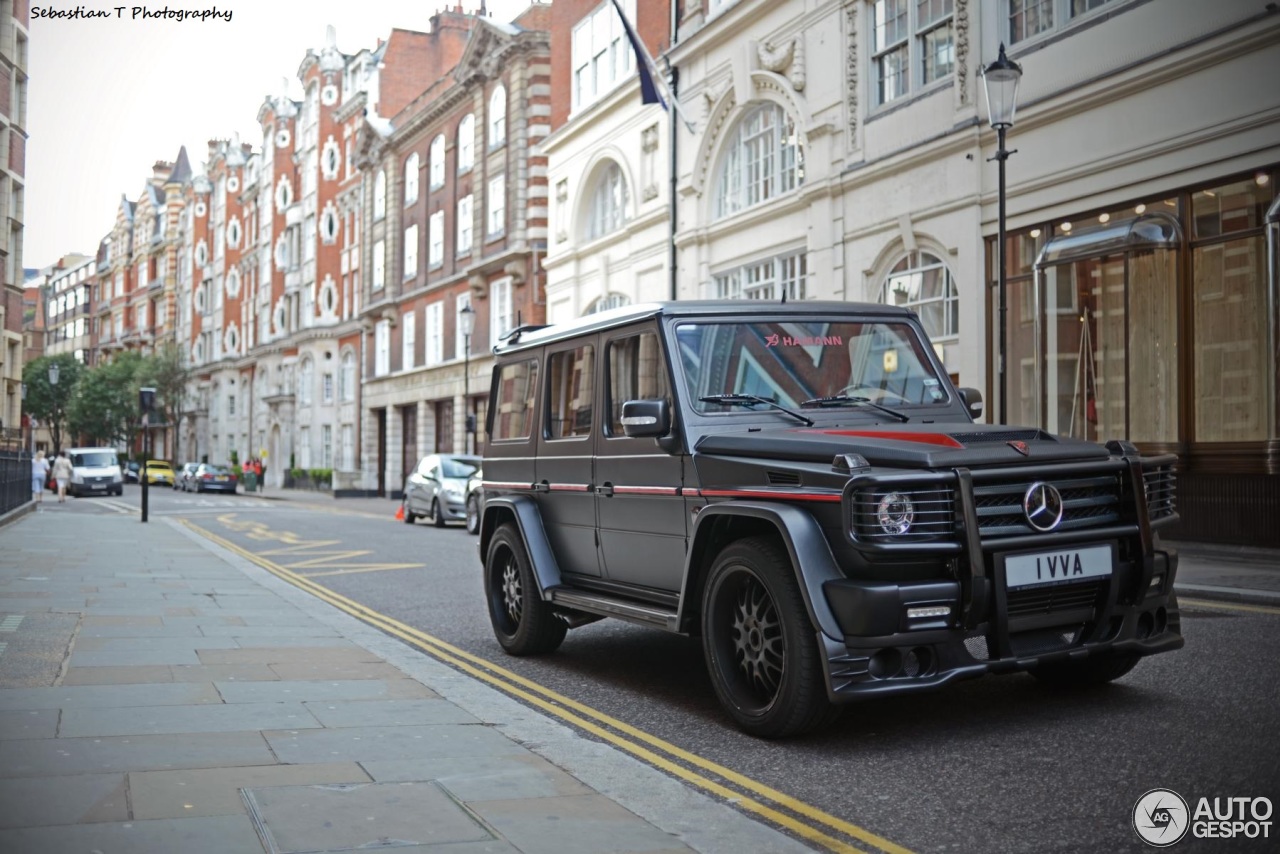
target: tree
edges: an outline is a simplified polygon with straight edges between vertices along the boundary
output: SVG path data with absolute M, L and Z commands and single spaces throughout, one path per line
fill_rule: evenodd
M 55 453 L 60 452 L 64 434 L 64 425 L 68 423 L 69 408 L 73 402 L 78 386 L 87 370 L 71 353 L 36 358 L 25 365 L 23 371 L 23 382 L 27 388 L 25 404 L 26 411 L 48 427 Z M 50 380 L 50 367 L 57 365 L 57 384 Z
M 139 422 L 138 393 L 144 368 L 144 357 L 134 351 L 124 351 L 108 362 L 104 362 L 85 373 L 69 408 L 69 422 L 73 431 L 96 443 L 112 445 L 126 443 L 135 435 Z
M 154 387 L 156 391 L 155 414 L 151 419 L 151 427 L 166 426 L 172 431 L 174 456 L 177 456 L 177 437 L 180 420 L 187 403 L 188 385 L 191 379 L 191 372 L 186 363 L 183 348 L 174 342 L 167 341 L 145 360 L 141 375 L 141 385 Z

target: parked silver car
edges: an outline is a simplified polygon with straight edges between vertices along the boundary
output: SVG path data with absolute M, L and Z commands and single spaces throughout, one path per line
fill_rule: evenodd
M 465 505 L 467 480 L 479 468 L 481 459 L 477 456 L 454 454 L 432 454 L 423 458 L 406 480 L 402 502 L 404 522 L 411 525 L 418 518 L 427 518 L 437 527 L 444 527 L 447 521 L 465 521 L 466 515 Z

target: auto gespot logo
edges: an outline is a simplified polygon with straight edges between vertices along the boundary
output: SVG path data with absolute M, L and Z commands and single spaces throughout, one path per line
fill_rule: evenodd
M 1189 831 L 1196 839 L 1269 839 L 1273 806 L 1268 797 L 1199 797 L 1193 810 L 1182 796 L 1170 789 L 1158 788 L 1145 792 L 1134 805 L 1132 816 L 1133 827 L 1142 841 L 1154 847 L 1169 847 L 1183 839 Z

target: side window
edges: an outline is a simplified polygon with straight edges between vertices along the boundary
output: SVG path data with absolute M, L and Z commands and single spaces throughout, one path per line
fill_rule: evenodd
M 548 360 L 549 380 L 549 401 L 547 419 L 547 437 L 553 439 L 589 436 L 591 431 L 594 382 L 594 348 L 589 344 L 553 354 Z
M 537 385 L 537 362 L 530 360 L 503 365 L 500 371 L 493 419 L 492 436 L 493 441 L 526 439 L 530 437 L 530 427 Z
M 615 339 L 608 344 L 606 352 L 609 381 L 608 391 L 609 435 L 618 436 L 624 435 L 621 419 L 623 403 L 629 400 L 646 399 L 664 399 L 671 403 L 670 387 L 657 336 L 650 331 L 641 334 Z

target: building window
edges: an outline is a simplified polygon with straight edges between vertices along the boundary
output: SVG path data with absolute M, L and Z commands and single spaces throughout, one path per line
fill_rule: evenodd
M 500 82 L 492 92 L 488 104 L 488 147 L 492 149 L 500 146 L 505 142 L 507 101 L 505 88 Z
M 486 199 L 487 207 L 487 235 L 494 236 L 502 234 L 505 229 L 505 175 L 501 174 L 494 177 L 489 181 Z
M 444 182 L 445 170 L 445 137 L 441 134 L 432 139 L 429 149 L 429 184 L 432 189 L 442 186 Z
M 310 426 L 303 426 L 299 428 L 299 464 L 301 468 L 306 469 L 311 468 L 311 447 Z
M 471 296 L 469 292 L 463 292 L 456 295 L 455 306 L 455 358 L 463 358 L 470 344 L 462 327 L 462 311 L 471 306 Z
M 334 377 L 332 373 L 327 372 L 322 375 L 322 402 L 326 404 L 333 404 L 334 396 Z
M 407 227 L 404 232 L 404 269 L 403 278 L 408 279 L 416 275 L 418 264 L 418 227 L 416 223 Z
M 379 170 L 375 178 L 374 184 L 373 207 L 373 214 L 375 221 L 384 218 L 386 213 L 386 174 L 385 170 Z
M 416 332 L 416 311 L 411 310 L 403 315 L 402 322 L 402 370 L 407 370 L 415 367 Z
M 443 302 L 435 302 L 426 306 L 425 318 L 426 322 L 425 358 L 428 365 L 434 365 L 443 361 Z
M 354 426 L 349 424 L 344 424 L 341 428 L 342 455 L 341 462 L 341 470 L 346 471 L 351 471 L 355 469 L 354 456 Z
M 236 415 L 236 398 L 234 394 L 228 395 L 228 416 L 231 417 Z
M 420 162 L 418 153 L 414 152 L 406 161 L 404 172 L 405 196 L 404 202 L 406 206 L 416 201 L 418 197 Z
M 490 340 L 495 345 L 509 332 L 514 328 L 514 314 L 512 305 L 511 278 L 503 278 L 493 282 L 490 287 L 490 303 L 491 321 Z
M 959 300 L 956 285 L 950 271 L 942 260 L 929 252 L 918 251 L 908 253 L 898 260 L 883 281 L 878 298 L 881 303 L 907 308 L 917 313 L 929 337 L 935 342 L 957 339 L 959 331 Z
M 612 3 L 604 3 L 574 28 L 572 42 L 572 109 L 576 111 L 591 104 L 609 92 L 630 75 L 634 69 L 634 53 Z M 636 0 L 620 0 L 623 11 L 632 22 L 636 20 Z
M 872 7 L 872 78 L 875 88 L 874 104 L 883 105 L 907 95 L 912 89 L 927 85 L 954 72 L 955 62 L 954 0 L 876 0 Z
M 300 405 L 310 405 L 312 401 L 313 369 L 313 363 L 309 358 L 304 360 L 301 364 L 298 376 L 298 401 Z
M 715 217 L 720 218 L 795 190 L 803 183 L 803 151 L 794 122 L 781 107 L 770 103 L 752 108 L 741 120 L 724 153 L 719 171 L 715 202 Z
M 472 247 L 473 217 L 472 209 L 473 201 L 473 196 L 469 194 L 458 200 L 457 208 L 457 228 L 456 253 L 462 255 L 470 253 Z
M 374 376 L 382 376 L 390 373 L 390 322 L 384 319 L 377 322 L 375 326 L 375 353 Z
M 1009 0 L 1009 43 L 1017 43 L 1054 27 L 1054 8 L 1056 0 Z
M 354 353 L 348 352 L 343 355 L 342 360 L 340 379 L 340 394 L 341 398 L 345 403 L 354 400 L 356 380 L 356 361 Z
M 619 293 L 611 293 L 594 300 L 588 307 L 585 314 L 593 314 L 629 305 L 630 301 L 628 297 Z
M 429 219 L 429 265 L 434 268 L 443 262 L 444 211 L 437 211 L 432 213 Z
M 371 287 L 375 290 L 381 290 L 385 285 L 385 240 L 377 240 L 373 247 L 373 265 Z
M 457 156 L 457 170 L 460 175 L 472 169 L 474 165 L 475 123 L 474 114 L 467 114 L 460 122 L 458 127 Z
M 321 452 L 320 467 L 327 469 L 332 468 L 332 425 L 321 425 Z
M 749 264 L 715 276 L 713 280 L 713 297 L 720 299 L 756 299 L 780 301 L 784 294 L 788 300 L 800 300 L 806 297 L 805 279 L 807 270 L 806 252 L 797 252 Z
M 628 189 L 620 167 L 611 161 L 602 172 L 592 192 L 586 225 L 586 239 L 590 241 L 611 233 L 621 228 L 626 220 L 626 210 L 629 200 Z

